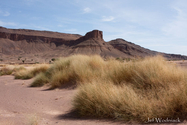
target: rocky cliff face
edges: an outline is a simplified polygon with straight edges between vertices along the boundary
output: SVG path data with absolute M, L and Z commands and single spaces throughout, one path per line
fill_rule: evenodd
M 142 47 L 133 43 L 126 41 L 122 39 L 116 39 L 109 42 L 109 44 L 113 46 L 116 50 L 117 49 L 122 52 L 132 57 L 141 57 L 150 56 L 161 55 L 169 60 L 186 60 L 187 58 L 187 56 L 185 56 L 177 54 L 168 54 L 155 51 L 150 50 Z
M 98 30 L 93 30 L 93 31 L 86 33 L 85 37 L 84 35 L 85 40 L 91 39 L 91 38 L 100 40 L 104 41 L 103 38 L 103 32 Z
M 73 34 L 58 33 L 46 31 L 39 31 L 20 29 L 9 29 L 1 27 L 0 28 L 0 54 L 10 55 L 15 54 L 34 54 L 40 52 L 44 53 L 50 51 L 52 51 L 61 46 L 71 46 L 73 42 L 71 42 L 81 37 L 81 35 Z
M 103 57 L 114 57 L 131 58 L 138 57 L 153 56 L 159 54 L 163 55 L 164 56 L 169 59 L 187 59 L 187 57 L 186 56 L 171 54 L 160 53 L 158 52 L 149 50 L 142 47 L 134 44 L 130 42 L 120 39 L 113 40 L 109 42 L 105 42 L 103 39 L 103 35 L 102 31 L 96 30 L 87 33 L 83 36 L 75 34 L 70 34 L 60 33 L 45 31 L 39 31 L 20 29 L 8 29 L 1 27 L 0 28 L 0 57 L 3 57 L 3 55 L 7 55 L 16 57 L 17 56 L 23 55 L 27 57 L 29 56 L 27 55 L 40 55 L 40 58 L 46 59 L 51 58 L 63 56 L 66 56 L 74 54 L 97 54 L 102 56 Z
M 9 36 L 9 35 L 13 34 L 17 35 L 32 36 L 42 37 L 49 38 L 58 38 L 66 40 L 75 40 L 81 37 L 81 35 L 75 34 L 70 34 L 62 33 L 47 31 L 39 31 L 35 30 L 21 29 L 9 29 L 2 27 L 0 27 L 0 33 L 4 33 Z
M 122 55 L 124 54 L 118 50 L 117 50 L 112 46 L 108 43 L 103 40 L 103 35 L 102 31 L 97 30 L 93 30 L 93 31 L 86 33 L 85 36 L 83 36 L 78 39 L 74 41 L 74 46 L 73 44 L 71 53 L 89 54 L 96 54 L 100 55 L 104 57 L 111 56 L 117 57 L 119 56 L 123 56 L 126 54 Z
M 150 50 L 142 47 L 133 43 L 126 41 L 122 39 L 115 39 L 117 40 L 113 40 L 108 43 L 114 47 L 114 48 L 119 50 L 124 53 L 126 53 L 126 54 L 134 57 L 138 57 L 151 56 L 158 54 L 157 52 L 153 51 Z
M 54 32 L 44 31 L 36 31 L 32 30 L 18 29 L 19 30 L 13 29 L 8 29 L 1 27 L 0 28 L 0 38 L 8 39 L 14 41 L 21 41 L 25 40 L 30 43 L 31 42 L 35 42 L 37 43 L 38 41 L 51 44 L 52 43 L 53 43 L 57 46 L 63 45 L 71 46 L 72 41 L 73 41 L 81 37 L 81 35 L 73 34 L 58 33 Z

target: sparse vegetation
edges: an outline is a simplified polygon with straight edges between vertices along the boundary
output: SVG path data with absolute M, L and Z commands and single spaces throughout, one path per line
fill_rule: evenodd
M 48 82 L 51 88 L 66 86 L 77 86 L 78 90 L 73 100 L 73 110 L 82 116 L 89 116 L 97 118 L 109 118 L 126 121 L 134 121 L 144 123 L 149 119 L 154 118 L 162 118 L 164 119 L 169 118 L 173 119 L 178 118 L 183 118 L 183 116 L 187 115 L 187 72 L 181 68 L 167 61 L 162 56 L 150 57 L 144 59 L 130 60 L 122 62 L 112 58 L 105 61 L 99 56 L 74 55 L 69 57 L 65 57 L 57 60 L 49 67 L 49 65 L 42 67 L 41 65 L 29 70 L 22 69 L 15 73 L 19 78 L 24 78 L 27 76 L 30 78 L 36 76 L 31 86 L 33 87 L 45 85 Z
M 52 57 L 51 61 L 55 61 L 57 59 L 53 58 Z
M 28 116 L 28 122 L 29 120 L 28 125 L 39 125 L 40 120 L 39 116 L 35 115 L 37 114 L 33 114 Z
M 0 72 L 0 76 L 4 75 L 8 75 L 12 74 L 13 70 L 12 68 L 6 66 L 6 67 L 1 68 Z
M 78 91 L 74 99 L 73 104 L 73 109 L 77 111 L 80 115 L 84 116 L 88 116 L 104 118 L 111 118 L 119 120 L 130 121 L 136 121 L 144 123 L 148 118 L 177 118 L 187 114 L 187 72 L 184 70 L 174 65 L 169 63 L 159 56 L 155 57 L 130 61 L 122 63 L 122 62 L 112 59 L 105 61 L 99 56 L 91 56 L 76 55 L 65 58 L 63 58 L 55 62 L 45 73 L 41 74 L 37 78 L 32 85 L 35 86 L 40 86 L 46 83 L 50 83 L 52 88 L 63 86 L 65 84 L 73 85 L 78 84 Z M 38 80 L 40 82 L 35 82 Z
M 18 57 L 18 61 L 19 60 L 23 57 Z
M 21 60 L 23 64 L 24 62 L 25 64 L 26 59 L 27 58 Z
M 62 58 L 56 61 L 55 62 L 42 76 L 42 79 L 44 79 L 43 76 L 45 76 L 47 80 L 48 78 L 52 88 L 59 87 L 63 85 L 68 83 L 69 84 L 83 83 L 88 82 L 96 77 L 101 77 L 103 71 L 102 69 L 104 65 L 105 62 L 104 61 L 101 57 L 97 56 L 90 56 L 92 57 L 81 55 L 74 55 L 66 58 Z M 33 86 L 37 86 L 38 84 L 34 81 L 32 85 Z M 40 81 L 38 76 L 36 80 Z M 36 85 L 33 84 L 35 83 Z M 44 81 L 46 81 L 45 79 Z
M 38 87 L 42 86 L 47 83 L 49 82 L 49 78 L 45 76 L 47 75 L 44 74 L 47 74 L 42 72 L 40 73 L 35 77 L 34 82 L 31 82 L 33 83 L 29 86 L 32 87 Z
M 25 69 L 17 71 L 14 75 L 15 75 L 15 79 L 28 79 L 32 78 L 38 74 L 42 72 L 46 72 L 46 71 L 49 67 L 49 65 L 47 64 L 42 64 L 40 65 L 39 65 L 30 69 L 25 70 L 27 69 Z
M 115 59 L 119 61 L 121 62 L 125 62 L 124 61 L 123 59 L 118 57 L 118 58 Z
M 0 76 L 5 75 L 9 75 L 14 74 L 14 73 L 19 71 L 25 69 L 23 66 L 18 66 L 14 65 L 16 66 L 10 65 L 4 65 L 0 70 Z

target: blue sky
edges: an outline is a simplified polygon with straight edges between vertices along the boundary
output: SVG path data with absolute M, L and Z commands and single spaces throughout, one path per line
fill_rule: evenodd
M 84 35 L 87 32 L 96 29 L 103 31 L 105 41 L 109 41 L 118 38 L 122 38 L 128 41 L 130 41 L 143 47 L 162 52 L 180 54 L 187 55 L 187 0 L 114 0 L 48 0 L 1 0 L 0 7 L 0 25 L 9 28 L 19 28 L 39 30 L 45 30 L 61 32 L 66 33 L 72 33 Z

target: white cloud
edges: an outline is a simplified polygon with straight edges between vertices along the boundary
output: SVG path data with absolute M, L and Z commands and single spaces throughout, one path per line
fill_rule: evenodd
M 102 21 L 107 22 L 113 21 L 115 18 L 112 16 L 108 16 L 110 17 L 103 16 L 102 19 Z
M 87 8 L 84 8 L 83 12 L 84 10 L 84 13 L 88 13 L 92 11 L 91 10 L 89 7 L 85 7 Z
M 6 26 L 4 27 L 9 26 L 17 26 L 17 24 L 13 22 L 6 22 L 0 21 L 0 26 Z

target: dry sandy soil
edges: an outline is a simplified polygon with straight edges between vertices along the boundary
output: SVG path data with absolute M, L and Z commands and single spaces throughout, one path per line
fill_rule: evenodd
M 116 125 L 120 123 L 115 123 L 110 121 L 85 119 L 79 119 L 67 113 L 71 110 L 71 102 L 76 90 L 61 89 L 51 90 L 47 90 L 47 87 L 33 88 L 28 87 L 32 80 L 14 80 L 14 76 L 1 76 L 0 79 L 0 125 L 34 125 L 36 124 L 30 124 L 34 121 L 36 121 L 39 123 L 37 125 L 97 125 L 105 125 L 103 124 L 112 125 Z
M 65 89 L 47 90 L 47 87 L 34 88 L 28 87 L 32 81 L 34 79 L 26 80 L 15 80 L 13 76 L 1 76 L 0 79 L 0 125 L 113 125 L 124 124 L 122 123 L 107 120 L 89 119 L 80 118 L 68 113 L 71 109 L 71 103 L 72 99 L 76 92 L 76 89 L 72 90 L 73 89 Z M 179 65 L 183 65 L 181 66 L 187 67 L 187 61 L 181 61 L 176 63 Z M 35 120 L 38 124 L 32 124 Z M 185 122 L 179 124 L 186 124 L 186 120 Z
M 184 61 L 171 61 L 169 62 L 175 63 L 179 66 L 181 66 L 183 68 L 187 68 L 187 60 L 182 60 Z

